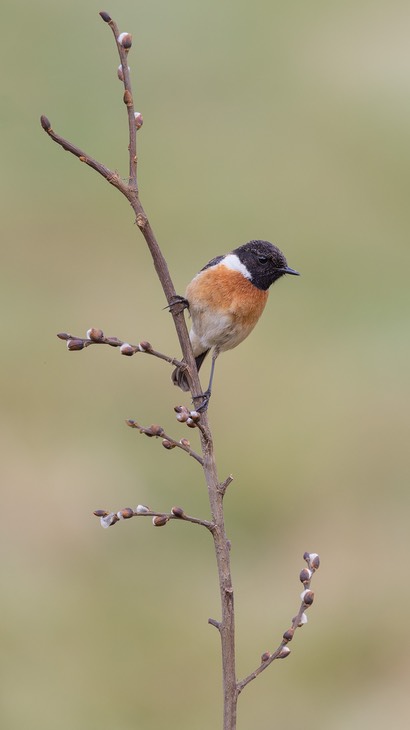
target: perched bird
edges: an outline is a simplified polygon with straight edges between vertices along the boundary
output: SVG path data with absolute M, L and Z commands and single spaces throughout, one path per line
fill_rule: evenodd
M 208 353 L 213 347 L 211 374 L 208 388 L 203 395 L 204 401 L 197 410 L 203 410 L 207 407 L 211 391 L 216 358 L 221 352 L 234 348 L 244 340 L 254 328 L 262 313 L 267 300 L 269 287 L 284 274 L 299 275 L 298 272 L 289 267 L 283 253 L 274 245 L 267 241 L 253 240 L 235 249 L 226 255 L 218 256 L 205 265 L 188 285 L 184 299 L 180 299 L 189 309 L 192 322 L 190 338 L 198 371 Z M 185 368 L 176 368 L 172 374 L 173 383 L 185 391 L 189 390 Z

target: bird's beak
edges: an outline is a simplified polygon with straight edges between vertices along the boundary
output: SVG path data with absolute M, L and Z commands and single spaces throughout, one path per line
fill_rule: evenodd
M 283 269 L 283 272 L 286 274 L 295 275 L 299 276 L 300 274 L 300 273 L 293 269 L 289 267 L 287 267 Z

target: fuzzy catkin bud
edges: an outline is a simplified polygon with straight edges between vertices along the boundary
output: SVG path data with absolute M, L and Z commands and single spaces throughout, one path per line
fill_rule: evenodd
M 128 343 L 123 343 L 120 347 L 120 353 L 123 355 L 127 356 L 131 356 L 135 354 L 135 350 L 133 346 Z
M 318 554 L 317 553 L 313 553 L 305 552 L 303 556 L 304 559 L 307 563 L 309 568 L 313 570 L 317 570 L 319 568 L 320 564 L 320 559 Z
M 139 515 L 146 514 L 151 512 L 150 508 L 148 506 L 139 504 L 136 508 L 135 511 L 137 515 Z
M 118 67 L 117 71 L 117 75 L 120 81 L 124 82 L 124 74 L 122 65 L 121 63 Z M 128 72 L 130 72 L 130 68 L 128 65 Z
M 153 525 L 157 527 L 164 526 L 168 522 L 168 518 L 164 515 L 158 515 L 154 517 L 153 517 L 152 521 Z
M 119 521 L 118 515 L 114 513 L 110 513 L 100 518 L 100 523 L 103 528 L 107 528 L 113 525 L 117 522 Z
M 135 122 L 135 126 L 137 130 L 141 128 L 143 124 L 143 117 L 141 113 L 139 112 L 135 112 L 134 114 Z
M 93 514 L 98 517 L 105 517 L 109 514 L 107 510 L 98 509 L 94 511 Z
M 95 342 L 101 342 L 104 338 L 104 334 L 102 330 L 100 329 L 94 328 L 90 328 L 87 332 L 87 339 L 89 339 Z
M 132 43 L 132 35 L 126 32 L 123 32 L 118 36 L 117 41 L 121 46 L 127 50 L 131 49 Z
M 117 513 L 117 517 L 120 519 L 129 519 L 134 516 L 134 511 L 130 508 L 124 508 L 118 512 Z
M 288 642 L 290 642 L 293 638 L 294 634 L 294 630 L 295 629 L 291 628 L 286 631 L 285 631 L 283 635 L 283 639 Z
M 123 96 L 123 100 L 127 107 L 130 107 L 133 103 L 133 99 L 131 94 L 129 90 L 127 89 L 126 89 Z
M 153 424 L 147 428 L 143 430 L 143 432 L 146 436 L 151 437 L 161 436 L 164 432 L 164 430 L 162 426 L 155 424 Z
M 172 450 L 176 445 L 177 444 L 173 443 L 167 439 L 163 439 L 162 444 L 163 447 L 169 450 Z
M 306 590 L 302 592 L 301 597 L 302 600 L 305 605 L 308 606 L 312 605 L 314 600 L 314 592 L 309 590 Z
M 307 568 L 304 568 L 300 573 L 299 578 L 302 583 L 305 584 L 309 582 L 312 576 L 312 571 Z
M 308 622 L 308 618 L 306 614 L 304 613 L 302 613 L 300 617 L 299 624 L 298 622 L 298 627 L 301 627 Z
M 183 507 L 174 506 L 176 507 L 172 507 L 171 511 L 174 516 L 179 518 L 183 518 L 185 515 L 184 510 L 181 508 Z
M 67 349 L 70 351 L 82 350 L 84 347 L 84 343 L 81 339 L 71 339 L 67 340 Z

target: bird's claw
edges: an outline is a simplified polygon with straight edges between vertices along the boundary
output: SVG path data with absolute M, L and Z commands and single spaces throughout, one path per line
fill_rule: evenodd
M 208 390 L 201 394 L 193 396 L 193 401 L 197 398 L 201 398 L 203 399 L 202 403 L 198 406 L 195 406 L 196 411 L 200 413 L 201 413 L 205 412 L 208 408 L 211 394 L 211 392 L 208 388 Z
M 179 295 L 174 295 L 171 299 L 169 303 L 165 308 L 171 311 L 173 307 L 178 306 L 178 304 L 181 308 L 176 312 L 178 314 L 182 312 L 186 309 L 189 308 L 189 304 L 188 300 L 184 297 Z

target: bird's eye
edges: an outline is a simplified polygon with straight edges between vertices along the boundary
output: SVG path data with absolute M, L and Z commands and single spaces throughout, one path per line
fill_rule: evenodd
M 264 256 L 258 256 L 258 261 L 261 265 L 265 265 L 268 261 L 268 257 Z

